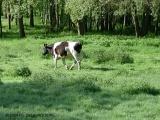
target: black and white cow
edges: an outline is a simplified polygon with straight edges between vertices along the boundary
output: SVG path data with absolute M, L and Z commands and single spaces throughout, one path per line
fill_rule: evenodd
M 65 41 L 63 42 L 57 42 L 53 44 L 47 45 L 48 44 L 44 44 L 44 48 L 43 55 L 45 55 L 49 53 L 51 53 L 53 56 L 54 61 L 55 65 L 55 68 L 57 68 L 57 61 L 60 57 L 61 58 L 64 65 L 67 70 L 68 68 L 67 64 L 66 66 L 65 58 L 70 55 L 74 58 L 74 62 L 69 69 L 72 69 L 76 63 L 78 66 L 78 70 L 80 70 L 80 55 L 82 47 L 82 44 L 79 42 Z

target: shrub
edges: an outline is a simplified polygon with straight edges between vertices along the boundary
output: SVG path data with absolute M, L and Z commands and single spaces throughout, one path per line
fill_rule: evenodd
M 109 44 L 112 44 L 108 41 L 103 41 L 99 44 L 102 46 L 106 47 L 110 47 L 111 45 Z
M 7 54 L 6 57 L 11 58 L 17 58 L 17 56 L 13 54 Z
M 125 41 L 124 44 L 126 46 L 134 46 L 138 44 L 134 41 Z
M 105 51 L 107 50 L 101 50 L 103 49 L 95 51 L 94 50 L 94 54 L 92 55 L 94 60 L 93 60 L 94 62 L 99 64 L 104 63 L 108 61 L 115 61 L 122 64 L 130 63 L 134 63 L 134 61 L 133 57 L 132 57 L 127 53 L 121 50 L 112 50 L 112 49 Z
M 79 89 L 80 91 L 85 92 L 94 92 L 92 93 L 97 92 L 101 91 L 101 88 L 97 85 L 94 83 L 97 81 L 97 77 L 91 76 L 82 76 L 77 79 L 79 80 L 74 80 L 74 83 L 75 87 Z
M 41 84 L 44 85 L 44 84 L 48 85 L 54 81 L 53 75 L 52 77 L 50 74 L 46 73 L 39 72 L 41 73 L 36 73 L 32 75 L 29 79 L 29 80 L 32 84 L 36 83 L 35 84 L 39 83 L 40 86 Z
M 110 52 L 108 52 L 104 50 L 96 50 L 98 51 L 94 51 L 94 57 L 93 55 L 94 62 L 99 64 L 112 60 L 114 60 L 114 54 L 113 54 Z
M 125 53 L 119 53 L 118 55 L 117 53 L 115 60 L 116 58 L 116 61 L 122 64 L 129 63 L 133 63 L 134 61 L 134 60 L 129 54 Z
M 79 86 L 78 86 L 80 90 L 80 91 L 89 92 L 93 92 L 93 93 L 101 91 L 101 88 L 98 86 L 93 82 L 89 80 L 90 81 L 83 80 L 81 82 L 80 80 Z
M 95 83 L 91 82 L 83 82 L 85 83 L 81 84 L 81 88 L 82 87 L 84 91 L 89 92 L 97 92 L 101 90 L 99 86 L 95 85 Z
M 134 61 L 133 57 L 131 57 L 128 53 L 122 52 L 118 53 L 115 55 L 115 57 L 116 61 L 122 64 L 129 63 L 133 63 Z
M 15 70 L 16 75 L 24 77 L 27 77 L 31 75 L 31 70 L 27 67 L 20 67 Z
M 83 51 L 81 52 L 83 59 L 88 59 L 89 57 L 89 55 L 85 52 Z
M 141 93 L 145 94 L 156 95 L 160 94 L 160 90 L 157 89 L 152 86 L 151 86 L 147 83 L 138 83 L 140 84 L 136 84 L 129 86 L 128 90 L 127 88 L 127 93 L 132 94 L 143 94 Z
M 148 46 L 159 47 L 160 46 L 160 42 L 156 42 L 152 41 L 153 42 L 147 42 L 146 45 Z
M 100 63 L 98 64 L 105 62 L 106 61 L 105 56 L 105 52 L 101 50 L 93 52 L 95 53 L 94 60 L 95 63 Z
M 0 85 L 4 84 L 3 83 L 0 78 Z

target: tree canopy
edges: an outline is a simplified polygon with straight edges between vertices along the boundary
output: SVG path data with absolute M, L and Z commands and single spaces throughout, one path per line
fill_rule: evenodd
M 87 32 L 95 31 L 110 32 L 117 31 L 118 34 L 134 34 L 138 37 L 147 35 L 148 33 L 152 33 L 159 34 L 160 9 L 160 0 L 8 0 L 0 1 L 1 11 L 1 16 L 3 15 L 8 18 L 9 24 L 9 29 L 11 29 L 11 19 L 15 19 L 15 21 L 19 21 L 17 24 L 19 25 L 20 37 L 24 37 L 25 33 L 23 21 L 23 17 L 29 17 L 31 27 L 34 27 L 34 17 L 40 17 L 43 25 L 47 32 L 52 32 L 64 30 L 66 27 L 70 30 L 76 30 L 81 36 Z M 2 30 L 2 25 L 0 20 L 1 32 Z M 128 31 L 128 33 L 125 32 Z M 1 34 L 2 36 L 2 31 Z

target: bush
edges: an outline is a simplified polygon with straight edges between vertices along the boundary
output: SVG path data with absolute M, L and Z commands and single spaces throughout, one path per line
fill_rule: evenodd
M 34 84 L 35 82 L 35 84 L 39 83 L 40 84 L 44 84 L 42 85 L 47 84 L 48 85 L 54 81 L 53 75 L 52 77 L 50 74 L 41 72 L 40 73 L 36 73 L 32 75 L 29 79 L 30 82 Z
M 81 91 L 84 92 L 93 92 L 93 93 L 101 91 L 101 89 L 97 84 L 96 86 L 97 77 L 93 76 L 87 76 L 83 75 L 85 76 L 79 76 L 75 81 L 74 79 L 73 85 Z
M 31 70 L 27 67 L 20 67 L 16 69 L 15 72 L 17 76 L 27 77 L 31 75 Z
M 147 83 L 138 83 L 140 84 L 136 84 L 130 85 L 126 91 L 127 93 L 132 94 L 145 94 L 156 95 L 160 94 L 160 90 L 157 89 L 151 86 Z
M 96 85 L 94 84 L 96 83 L 94 83 L 90 81 L 91 82 L 85 82 L 80 84 L 82 85 L 80 85 L 84 91 L 89 92 L 97 92 L 101 91 L 100 87 Z
M 4 84 L 3 83 L 0 78 L 0 85 Z
M 160 46 L 160 42 L 157 42 L 153 41 L 151 42 L 147 42 L 146 44 L 147 46 L 158 47 Z
M 110 47 L 111 45 L 110 46 L 111 42 L 107 41 L 104 41 L 100 43 L 100 45 L 106 47 Z
M 118 52 L 115 56 L 116 61 L 122 64 L 130 63 L 134 63 L 134 59 L 127 53 L 121 52 L 119 54 Z
M 94 62 L 99 64 L 107 62 L 113 60 L 111 61 L 115 61 L 122 64 L 130 63 L 134 63 L 134 61 L 133 57 L 132 57 L 127 53 L 121 50 L 113 50 L 111 49 L 107 51 L 103 50 L 98 50 L 93 52 L 95 53 L 92 55 L 94 60 Z
M 13 54 L 7 54 L 6 57 L 11 58 L 17 58 L 17 56 Z
M 81 81 L 77 81 L 77 83 L 75 84 L 77 84 L 80 91 L 85 92 L 93 92 L 93 93 L 101 91 L 101 88 L 95 84 L 95 83 L 90 80 L 89 81 L 85 80 L 79 80 Z
M 111 60 L 114 60 L 114 55 L 111 53 L 104 50 L 96 50 L 98 51 L 94 51 L 94 55 L 93 56 L 94 62 L 99 64 L 104 63 Z

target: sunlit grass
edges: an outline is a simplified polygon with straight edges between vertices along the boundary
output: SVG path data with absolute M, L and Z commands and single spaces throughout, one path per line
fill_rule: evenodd
M 89 34 L 84 36 L 77 36 L 71 33 L 64 33 L 50 34 L 46 36 L 40 28 L 30 28 L 26 25 L 26 33 L 29 35 L 24 39 L 20 39 L 10 34 L 5 39 L 5 35 L 0 41 L 0 118 L 4 119 L 11 119 L 5 114 L 18 113 L 22 115 L 16 116 L 15 119 L 34 119 L 41 120 L 45 119 L 86 120 L 90 119 L 97 120 L 107 120 L 105 119 L 113 120 L 117 119 L 120 120 L 131 119 L 135 120 L 146 119 L 160 119 L 159 111 L 160 105 L 160 84 L 159 80 L 160 76 L 160 54 L 159 37 L 135 38 L 132 36 L 118 36 Z M 52 58 L 42 56 L 42 48 L 44 43 L 52 43 L 56 41 L 65 41 L 63 40 L 83 41 L 83 51 L 84 57 L 82 61 L 82 70 L 78 72 L 76 67 L 72 70 L 65 70 L 65 69 L 60 59 L 58 62 L 58 67 L 55 71 Z M 53 115 L 45 117 L 39 116 L 24 116 L 27 114 L 45 114 L 45 113 Z M 67 59 L 67 64 L 71 65 L 73 60 Z M 6 22 L 4 32 L 7 31 L 7 24 Z M 13 25 L 13 29 L 9 32 L 11 33 L 15 30 Z M 23 73 L 28 74 L 23 76 Z

